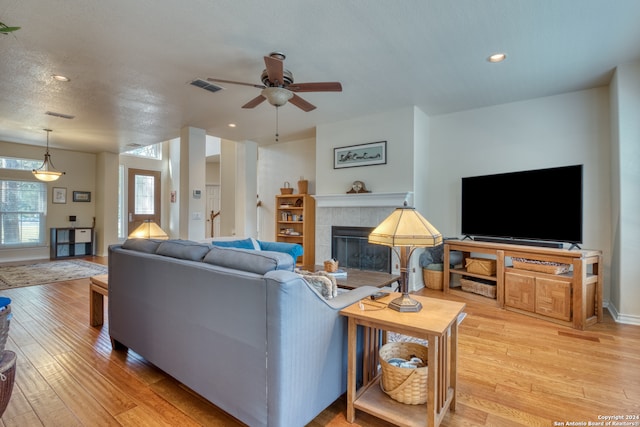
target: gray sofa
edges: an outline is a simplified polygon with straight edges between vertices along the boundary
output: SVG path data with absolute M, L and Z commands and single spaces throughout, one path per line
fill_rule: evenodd
M 129 348 L 239 420 L 251 426 L 293 427 L 305 425 L 346 391 L 346 323 L 339 310 L 375 292 L 377 288 L 365 287 L 344 293 L 327 300 L 312 286 L 293 272 L 293 259 L 290 255 L 278 252 L 216 247 L 187 241 L 159 241 L 135 239 L 109 247 L 109 331 L 114 347 Z

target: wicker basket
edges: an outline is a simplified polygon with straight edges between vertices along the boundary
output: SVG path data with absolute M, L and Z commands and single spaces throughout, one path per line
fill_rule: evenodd
M 444 276 L 443 271 L 433 270 L 423 268 L 423 280 L 426 287 L 430 289 L 441 290 L 443 289 L 443 278 Z
M 324 261 L 324 271 L 329 272 L 335 272 L 338 270 L 339 262 L 336 260 L 326 260 L 328 261 Z
M 0 311 L 0 355 L 4 351 L 5 345 L 9 334 L 11 307 L 9 303 L 4 309 Z
M 6 350 L 1 353 L 0 362 L 0 417 L 2 416 L 8 404 L 11 397 L 15 379 L 16 361 L 16 355 L 14 352 Z
M 382 346 L 379 351 L 380 361 L 382 372 L 382 377 L 380 383 L 381 389 L 391 398 L 401 403 L 417 405 L 427 402 L 427 377 L 428 367 L 410 368 L 397 367 L 387 362 L 390 358 L 401 358 L 407 360 L 414 356 L 418 357 L 427 363 L 428 349 L 424 346 L 419 344 L 408 342 L 391 342 Z
M 467 272 L 489 276 L 492 276 L 496 274 L 496 260 L 480 258 L 466 258 L 465 265 Z
M 480 295 L 491 298 L 496 298 L 496 285 L 490 285 L 464 278 L 460 278 L 460 282 L 462 290 Z
M 548 262 L 532 260 L 521 258 L 513 258 L 512 263 L 514 268 L 525 270 L 541 272 L 554 275 L 566 273 L 570 270 L 570 264 L 565 264 L 552 262 Z

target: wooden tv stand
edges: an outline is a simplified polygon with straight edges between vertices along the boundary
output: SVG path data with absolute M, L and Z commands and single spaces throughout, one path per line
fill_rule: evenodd
M 446 240 L 444 248 L 444 274 L 443 291 L 468 293 L 450 288 L 451 273 L 496 281 L 496 304 L 500 307 L 581 330 L 602 320 L 602 252 L 594 250 L 573 250 L 466 240 Z M 461 251 L 465 260 L 473 253 L 496 259 L 496 276 L 484 276 L 466 272 L 465 268 L 449 268 L 450 251 Z M 547 261 L 571 265 L 571 272 L 560 274 L 555 274 L 512 268 L 510 259 L 515 257 L 541 261 Z M 486 297 L 487 302 L 493 300 Z

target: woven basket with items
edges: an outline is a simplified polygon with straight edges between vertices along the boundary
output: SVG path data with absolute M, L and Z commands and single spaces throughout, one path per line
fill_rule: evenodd
M 541 272 L 554 275 L 566 273 L 570 270 L 570 265 L 561 263 L 554 262 L 533 260 L 524 258 L 516 258 L 512 258 L 513 267 L 519 269 Z
M 338 260 L 334 259 L 330 259 L 332 260 L 328 260 L 324 261 L 324 271 L 329 272 L 336 272 L 338 269 L 339 264 Z
M 443 270 L 443 264 L 431 264 L 422 269 L 423 273 L 423 280 L 427 288 L 439 290 L 443 289 L 443 277 L 444 279 Z
M 16 361 L 16 355 L 13 351 L 5 350 L 5 347 L 9 332 L 10 320 L 12 315 L 11 312 L 10 299 L 5 297 L 0 297 L 0 417 L 2 416 L 8 404 L 11 397 L 15 379 Z
M 401 403 L 417 405 L 427 402 L 427 375 L 428 369 L 427 365 L 428 351 L 427 347 L 419 344 L 408 342 L 391 342 L 382 346 L 379 351 L 379 355 L 382 372 L 380 385 L 383 391 L 391 398 Z M 419 359 L 423 363 L 417 367 L 403 367 L 389 362 L 395 359 L 410 361 L 415 358 Z
M 0 297 L 0 356 L 4 350 L 9 332 L 11 313 L 10 299 L 5 297 Z
M 289 195 L 293 194 L 293 189 L 290 184 L 289 182 L 284 182 L 284 187 L 281 187 L 280 190 L 282 195 Z

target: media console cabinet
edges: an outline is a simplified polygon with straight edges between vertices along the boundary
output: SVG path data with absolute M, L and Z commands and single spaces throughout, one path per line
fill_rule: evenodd
M 444 269 L 443 292 L 462 292 L 449 287 L 452 274 L 488 280 L 496 283 L 496 295 L 495 302 L 499 307 L 582 330 L 602 320 L 602 253 L 596 250 L 562 249 L 466 240 L 446 240 L 444 248 Z M 465 260 L 473 254 L 496 260 L 496 275 L 487 276 L 467 272 L 465 268 L 449 268 L 450 251 L 461 251 Z M 523 258 L 534 261 L 550 262 L 571 265 L 570 271 L 559 274 L 535 271 L 513 267 L 510 260 L 514 258 Z M 485 297 L 479 297 L 491 301 Z

